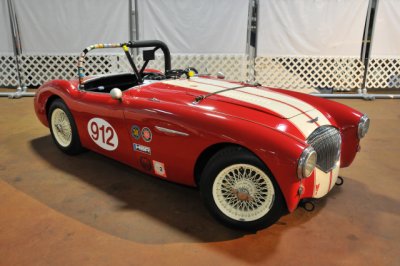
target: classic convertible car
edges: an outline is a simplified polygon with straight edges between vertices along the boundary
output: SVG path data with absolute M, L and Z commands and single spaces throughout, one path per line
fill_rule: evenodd
M 263 87 L 259 85 L 234 82 L 195 73 L 194 69 L 171 70 L 170 54 L 166 45 L 159 41 L 139 41 L 117 44 L 98 44 L 86 48 L 80 56 L 78 64 L 78 80 L 55 80 L 45 83 L 38 89 L 35 99 L 35 110 L 40 122 L 49 127 L 56 146 L 68 154 L 76 154 L 88 149 L 117 160 L 156 177 L 190 186 L 198 186 L 206 206 L 215 217 L 227 225 L 242 229 L 251 230 L 267 227 L 275 222 L 286 212 L 293 212 L 302 200 L 323 197 L 334 187 L 338 179 L 339 169 L 350 165 L 360 148 L 360 141 L 368 131 L 369 120 L 366 115 L 339 103 L 291 91 Z M 90 77 L 83 77 L 84 57 L 91 49 L 122 47 L 134 72 Z M 148 62 L 154 59 L 156 50 L 160 50 L 164 53 L 165 72 L 146 69 Z M 144 63 L 140 69 L 135 65 L 128 48 L 142 48 Z

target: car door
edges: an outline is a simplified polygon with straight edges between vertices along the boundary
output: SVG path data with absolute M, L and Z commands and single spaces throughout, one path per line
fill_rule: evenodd
M 84 147 L 120 161 L 128 164 L 132 164 L 129 151 L 131 146 L 129 138 L 129 133 L 124 125 L 123 101 L 112 99 L 109 93 L 81 91 L 77 98 L 75 99 L 74 110 L 74 116 L 77 124 L 81 142 Z
M 130 131 L 130 137 L 132 150 L 133 166 L 138 169 L 145 172 L 156 176 L 160 178 L 189 185 L 194 185 L 193 174 L 193 167 L 199 151 L 204 144 L 201 140 L 197 140 L 195 132 L 187 127 L 187 123 L 179 113 L 180 106 L 160 100 L 150 94 L 144 95 L 139 93 L 129 99 L 124 100 L 125 118 L 127 130 Z

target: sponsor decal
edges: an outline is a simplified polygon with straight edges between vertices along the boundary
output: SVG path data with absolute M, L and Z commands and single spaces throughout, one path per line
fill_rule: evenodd
M 136 139 L 137 140 L 141 139 L 140 138 L 140 127 L 135 125 L 134 124 L 131 128 L 131 133 L 132 137 Z
M 143 169 L 147 171 L 151 171 L 152 169 L 152 164 L 151 160 L 145 157 L 140 157 L 140 164 Z
M 164 163 L 153 160 L 153 165 L 155 174 L 156 174 L 165 178 L 167 177 L 165 169 Z
M 106 150 L 111 151 L 115 150 L 118 146 L 118 137 L 116 132 L 112 126 L 106 120 L 99 118 L 93 118 L 91 119 L 90 119 L 87 125 L 87 129 L 90 137 L 98 146 Z
M 144 127 L 141 132 L 142 137 L 145 142 L 151 142 L 152 138 L 152 133 L 150 129 L 146 127 Z
M 136 151 L 150 155 L 151 155 L 151 148 L 143 145 L 137 144 L 134 143 L 133 145 L 134 151 Z

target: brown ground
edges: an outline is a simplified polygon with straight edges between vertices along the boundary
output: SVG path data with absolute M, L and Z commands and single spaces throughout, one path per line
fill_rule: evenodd
M 203 206 L 197 190 L 169 183 L 142 174 L 126 166 L 91 152 L 74 157 L 63 154 L 53 145 L 48 129 L 42 126 L 34 115 L 32 98 L 13 100 L 0 97 L 0 265 L 188 265 L 244 265 L 248 264 L 275 265 L 400 265 L 400 174 L 400 100 L 378 100 L 370 102 L 361 100 L 339 100 L 368 114 L 372 120 L 370 132 L 362 143 L 362 150 L 351 167 L 342 170 L 341 175 L 345 177 L 345 186 L 335 188 L 327 197 L 317 202 L 316 210 L 310 213 L 300 208 L 271 227 L 253 234 L 248 234 L 228 229 L 213 220 Z

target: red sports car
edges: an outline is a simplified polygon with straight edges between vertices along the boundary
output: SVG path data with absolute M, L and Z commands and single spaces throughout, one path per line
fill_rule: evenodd
M 55 80 L 45 83 L 38 89 L 35 99 L 35 111 L 40 121 L 49 128 L 56 145 L 67 154 L 77 154 L 87 149 L 103 154 L 156 177 L 191 186 L 198 186 L 206 206 L 214 216 L 225 224 L 238 228 L 252 230 L 266 227 L 274 223 L 287 211 L 292 212 L 303 200 L 324 197 L 337 182 L 339 169 L 350 165 L 359 149 L 360 141 L 368 131 L 369 120 L 366 115 L 339 103 L 291 91 L 263 87 L 258 84 L 231 82 L 205 75 L 194 74 L 193 69 L 171 70 L 170 54 L 166 45 L 159 41 L 138 41 L 132 43 L 92 45 L 84 50 L 79 59 L 78 66 L 79 79 L 73 80 Z M 86 53 L 93 49 L 122 47 L 133 70 L 129 73 L 90 77 L 83 77 L 83 66 Z M 164 72 L 146 69 L 148 62 L 154 59 L 157 49 L 164 53 L 165 67 Z M 144 63 L 140 69 L 135 65 L 128 48 L 142 48 Z

